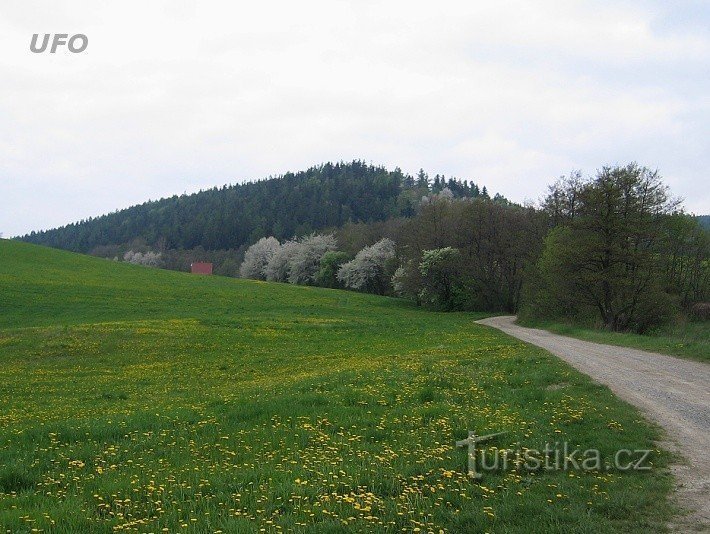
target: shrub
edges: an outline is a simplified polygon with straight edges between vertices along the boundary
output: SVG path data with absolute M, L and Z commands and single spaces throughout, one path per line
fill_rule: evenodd
M 422 288 L 420 292 L 420 298 L 422 302 L 436 308 L 447 310 L 457 309 L 465 298 L 463 286 L 461 256 L 459 249 L 448 247 L 430 250 L 424 251 L 419 267 L 422 283 Z
M 299 240 L 290 258 L 289 264 L 288 281 L 295 284 L 311 285 L 315 284 L 320 267 L 321 260 L 326 253 L 336 249 L 336 242 L 335 237 L 331 234 L 325 235 L 313 234 Z
M 264 237 L 249 247 L 245 253 L 244 260 L 241 265 L 239 271 L 242 278 L 266 280 L 266 268 L 273 256 L 280 247 L 279 241 L 273 237 Z
M 299 243 L 293 239 L 282 244 L 275 252 L 271 259 L 265 268 L 266 279 L 270 281 L 283 282 L 288 282 L 291 262 L 292 257 L 295 253 Z
M 338 272 L 338 278 L 347 288 L 379 294 L 384 294 L 389 290 L 391 276 L 388 272 L 389 263 L 395 256 L 394 242 L 387 237 L 359 251 L 353 260 L 342 265 Z
M 691 316 L 695 319 L 706 321 L 706 320 L 710 320 L 710 302 L 702 302 L 694 304 L 691 308 Z
M 134 252 L 133 250 L 129 250 L 123 255 L 123 260 L 129 263 L 151 267 L 159 267 L 161 264 L 161 253 L 149 251 L 145 252 Z
M 322 287 L 333 288 L 341 288 L 342 286 L 337 277 L 341 265 L 347 262 L 349 258 L 347 253 L 339 251 L 329 251 L 324 254 L 320 262 L 320 268 L 316 280 L 316 284 Z
M 419 296 L 422 285 L 422 281 L 418 266 L 413 260 L 406 260 L 395 271 L 392 277 L 391 282 L 395 294 L 401 297 L 413 299 L 419 306 L 421 303 Z

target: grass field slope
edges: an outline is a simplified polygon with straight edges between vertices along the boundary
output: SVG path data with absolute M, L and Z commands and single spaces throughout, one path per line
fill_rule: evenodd
M 670 324 L 651 333 L 642 335 L 629 332 L 610 332 L 606 330 L 561 323 L 541 321 L 525 321 L 524 325 L 548 330 L 554 333 L 597 343 L 628 347 L 706 362 L 710 362 L 710 329 L 707 322 L 703 321 L 690 322 L 686 321 L 678 324 Z
M 437 532 L 659 532 L 672 511 L 667 499 L 671 484 L 665 453 L 653 450 L 651 471 L 498 470 L 473 481 L 466 474 L 467 451 L 454 445 L 472 429 L 479 434 L 508 431 L 486 447 L 543 449 L 544 444 L 564 441 L 581 449 L 598 448 L 606 463 L 618 449 L 651 449 L 658 434 L 635 410 L 549 354 L 473 322 L 475 314 L 427 312 L 398 300 L 347 292 L 154 270 L 0 239 L 0 525 L 7 532 Z

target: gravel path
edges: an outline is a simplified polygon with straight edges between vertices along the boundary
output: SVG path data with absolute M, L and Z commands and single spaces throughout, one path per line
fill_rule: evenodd
M 597 381 L 606 385 L 619 397 L 640 408 L 647 416 L 665 429 L 670 441 L 662 446 L 680 452 L 690 465 L 675 465 L 673 471 L 677 478 L 679 503 L 690 511 L 688 515 L 679 519 L 679 523 L 671 527 L 677 531 L 710 531 L 710 364 L 687 360 L 640 350 L 594 343 L 558 335 L 542 330 L 522 327 L 514 324 L 515 316 L 490 317 L 477 323 L 494 327 L 521 340 L 546 349 Z

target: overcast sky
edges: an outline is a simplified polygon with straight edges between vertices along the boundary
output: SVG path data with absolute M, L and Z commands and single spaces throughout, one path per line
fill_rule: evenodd
M 391 1 L 256 2 L 176 1 L 3 1 L 0 7 L 0 230 L 6 237 L 61 225 L 152 199 L 302 169 L 326 161 L 361 159 L 414 173 L 419 169 L 472 180 L 515 201 L 538 200 L 555 177 L 578 168 L 588 175 L 603 165 L 635 161 L 660 170 L 675 194 L 685 198 L 688 211 L 710 214 L 710 3 L 704 0 L 648 1 Z M 84 33 L 90 42 L 85 53 L 32 54 L 28 47 L 33 33 Z

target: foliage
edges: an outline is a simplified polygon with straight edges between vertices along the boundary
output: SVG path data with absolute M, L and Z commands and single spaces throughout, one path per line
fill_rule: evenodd
M 337 276 L 339 270 L 342 264 L 343 264 L 349 260 L 349 256 L 347 253 L 340 251 L 329 251 L 324 254 L 320 262 L 320 268 L 316 280 L 316 285 L 328 288 L 342 288 Z
M 528 266 L 525 273 L 525 280 L 522 295 L 522 305 L 518 315 L 521 320 L 529 322 L 546 318 L 564 319 L 584 323 L 591 320 L 592 313 L 587 307 L 583 306 L 577 296 L 574 285 L 565 273 L 560 272 L 558 255 L 563 254 L 566 249 L 566 241 L 570 239 L 571 229 L 567 227 L 559 226 L 552 229 L 545 238 L 542 252 L 537 264 Z
M 394 235 L 405 271 L 400 271 L 399 280 L 407 280 L 409 286 L 422 282 L 417 273 L 422 257 L 422 251 L 449 247 L 457 249 L 461 256 L 458 272 L 459 279 L 456 285 L 462 290 L 454 302 L 449 302 L 457 309 L 469 309 L 514 312 L 518 307 L 525 268 L 537 260 L 546 228 L 545 216 L 534 209 L 481 199 L 433 200 L 423 206 L 415 217 L 407 221 Z M 420 293 L 423 286 L 415 292 Z M 407 293 L 412 293 L 411 286 Z
M 190 249 L 166 249 L 163 242 L 159 242 L 155 249 L 161 255 L 158 267 L 171 270 L 189 272 L 191 264 L 195 262 L 208 262 L 213 264 L 213 272 L 218 275 L 235 277 L 239 277 L 239 267 L 242 261 L 245 248 L 222 250 L 206 250 L 200 246 Z M 126 244 L 118 245 L 105 245 L 95 247 L 90 251 L 91 255 L 108 259 L 119 260 L 129 251 L 145 253 L 154 251 L 144 238 L 136 238 Z
M 413 215 L 422 196 L 446 187 L 457 197 L 474 197 L 480 194 L 475 184 L 437 175 L 434 182 L 417 182 L 397 169 L 389 172 L 385 167 L 369 165 L 360 160 L 347 163 L 326 163 L 298 173 L 288 172 L 282 176 L 217 188 L 148 202 L 96 218 L 92 218 L 51 230 L 32 233 L 22 238 L 29 242 L 86 253 L 98 247 L 125 244 L 137 238 L 143 238 L 148 245 L 157 249 L 193 249 L 200 246 L 207 250 L 238 249 L 270 235 L 281 241 L 323 230 L 339 227 L 349 222 L 381 221 L 392 217 Z
M 321 264 L 321 260 L 325 254 L 336 250 L 336 243 L 335 238 L 332 234 L 324 235 L 312 234 L 297 241 L 297 245 L 294 248 L 288 264 L 288 281 L 293 284 L 312 285 L 316 283 Z
M 398 296 L 411 299 L 415 301 L 417 305 L 421 305 L 420 295 L 423 282 L 419 270 L 418 265 L 414 264 L 413 260 L 403 260 L 403 263 L 397 268 L 393 274 L 391 282 L 394 292 Z
M 243 262 L 240 267 L 240 277 L 245 278 L 264 280 L 266 279 L 266 268 L 276 252 L 280 248 L 280 244 L 276 238 L 272 237 L 264 237 L 248 248 L 245 253 Z
M 397 237 L 408 223 L 408 218 L 395 218 L 387 220 L 368 223 L 348 223 L 334 231 L 340 249 L 353 257 L 363 248 L 384 238 L 388 238 L 397 241 Z
M 418 268 L 421 276 L 422 284 L 419 295 L 421 301 L 437 309 L 451 310 L 457 308 L 466 288 L 462 287 L 462 273 L 463 269 L 461 255 L 459 250 L 451 247 L 446 247 L 441 249 L 425 250 Z
M 395 243 L 390 239 L 384 238 L 370 246 L 364 248 L 357 253 L 354 259 L 342 265 L 337 274 L 338 279 L 346 288 L 383 295 L 389 291 L 390 285 L 392 262 L 395 258 Z
M 657 431 L 637 411 L 550 354 L 473 323 L 474 313 L 429 313 L 395 298 L 156 270 L 9 241 L 0 241 L 0 351 L 3 394 L 0 398 L 0 525 L 12 532 L 260 532 L 487 532 L 645 532 L 668 519 L 671 480 L 666 471 L 668 456 L 656 450 Z M 580 449 L 596 447 L 607 460 L 619 449 L 653 449 L 651 472 L 582 471 L 493 472 L 474 482 L 466 474 L 467 452 L 454 446 L 471 429 L 480 434 L 509 431 L 491 444 L 500 448 L 535 447 L 564 440 Z
M 681 213 L 676 213 L 663 219 L 663 227 L 664 233 L 658 257 L 660 274 L 666 292 L 677 296 L 683 306 L 689 309 L 694 303 L 710 300 L 710 229 L 705 228 L 700 224 L 698 219 Z
M 706 321 L 710 320 L 710 302 L 700 302 L 693 305 L 691 309 L 691 315 L 694 319 L 702 321 Z
M 594 178 L 582 179 L 577 173 L 553 186 L 544 206 L 552 221 L 559 224 L 548 236 L 534 277 L 529 278 L 529 306 L 538 317 L 584 317 L 595 311 L 605 329 L 617 331 L 632 329 L 641 333 L 669 321 L 677 311 L 678 292 L 690 299 L 707 291 L 707 246 L 693 221 L 675 214 L 678 204 L 670 196 L 658 173 L 633 163 L 623 167 L 604 167 Z M 692 251 L 693 258 L 689 260 L 687 251 Z
M 322 259 L 327 253 L 336 251 L 336 239 L 332 234 L 324 235 L 313 234 L 296 240 L 291 240 L 280 245 L 274 237 L 262 238 L 248 249 L 245 255 L 245 260 L 240 270 L 245 274 L 251 272 L 251 276 L 242 277 L 273 281 L 286 282 L 304 285 L 313 285 L 319 282 Z
M 290 240 L 283 243 L 274 253 L 265 269 L 266 278 L 268 281 L 283 282 L 288 282 L 292 259 L 299 246 L 298 240 Z
M 137 252 L 129 249 L 123 256 L 123 260 L 129 263 L 151 267 L 159 267 L 161 264 L 161 253 L 151 251 L 143 252 Z

